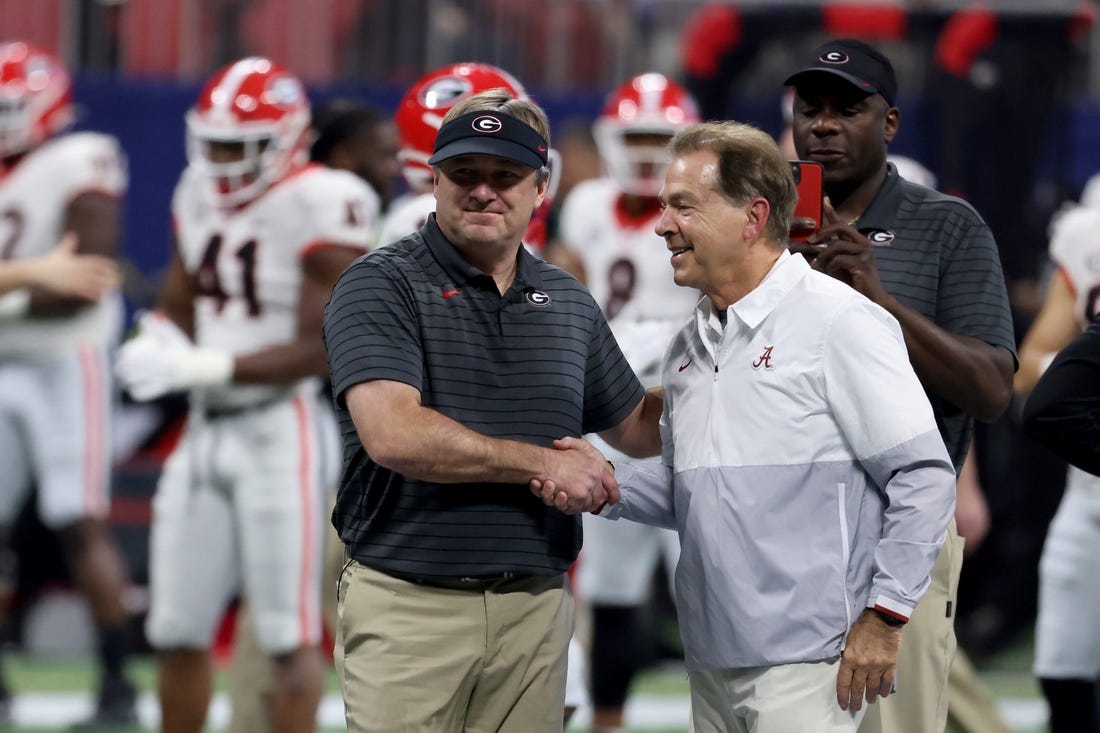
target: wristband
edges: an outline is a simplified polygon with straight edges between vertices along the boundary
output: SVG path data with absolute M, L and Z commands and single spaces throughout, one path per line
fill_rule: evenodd
M 202 348 L 195 348 L 183 353 L 178 362 L 183 386 L 194 387 L 217 386 L 225 384 L 231 381 L 235 364 L 234 356 L 226 352 Z
M 870 609 L 885 623 L 889 626 L 897 628 L 903 626 L 907 623 L 907 620 L 893 615 L 877 608 Z

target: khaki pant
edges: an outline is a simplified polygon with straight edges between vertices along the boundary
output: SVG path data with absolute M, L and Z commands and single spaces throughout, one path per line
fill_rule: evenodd
M 839 663 L 837 659 L 812 663 L 801 663 L 742 669 L 701 670 L 689 672 L 693 730 L 702 733 L 787 733 L 803 731 L 817 733 L 855 733 L 867 707 L 864 703 L 859 711 L 843 710 L 838 706 L 836 688 Z
M 254 634 L 252 616 L 243 604 L 237 620 L 232 661 L 229 671 L 229 695 L 232 713 L 228 729 L 230 733 L 270 733 L 273 729 L 271 722 L 271 700 L 275 686 L 274 663 L 259 647 Z M 330 632 L 336 635 L 337 619 L 337 585 L 345 557 L 343 544 L 332 524 L 326 521 L 323 541 L 322 588 L 322 618 Z M 333 657 L 339 659 L 342 654 L 338 641 Z M 329 505 L 327 516 L 331 516 L 334 501 Z
M 992 694 L 979 678 L 964 650 L 959 649 L 950 670 L 949 683 L 949 705 L 948 716 L 953 728 L 961 733 L 1012 733 L 1012 729 L 1000 714 Z
M 871 705 L 859 728 L 859 733 L 941 733 L 945 730 L 948 708 L 948 678 L 956 650 L 954 620 L 957 602 L 957 590 L 963 556 L 963 540 L 958 536 L 954 519 L 948 525 L 947 536 L 931 575 L 931 585 L 919 603 L 903 632 L 896 677 L 896 693 Z
M 501 733 L 558 733 L 562 731 L 568 646 L 575 620 L 574 602 L 563 575 L 498 581 L 481 589 L 449 589 L 409 582 L 371 569 L 353 561 L 346 565 L 339 584 L 339 625 L 345 646 L 341 681 L 349 732 Z

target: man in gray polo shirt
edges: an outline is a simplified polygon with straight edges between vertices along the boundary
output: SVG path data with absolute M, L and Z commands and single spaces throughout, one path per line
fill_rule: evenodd
M 857 40 L 839 39 L 822 44 L 786 82 L 795 88 L 793 142 L 800 158 L 820 162 L 824 168 L 824 187 L 828 198 L 822 227 L 806 245 L 790 245 L 811 260 L 814 267 L 846 282 L 891 313 L 902 327 L 910 359 L 932 403 L 937 423 L 957 471 L 961 469 L 971 441 L 974 418 L 993 421 L 1010 403 L 1016 356 L 1009 305 L 996 245 L 986 224 L 968 203 L 901 179 L 887 160 L 887 145 L 898 131 L 900 113 L 895 104 L 897 85 L 891 62 L 873 47 Z M 871 706 L 860 732 L 884 730 L 888 733 L 944 731 L 947 711 L 947 676 L 955 651 L 954 600 L 962 559 L 961 543 L 953 520 L 932 576 L 932 587 L 918 606 L 903 636 L 897 675 L 898 694 Z
M 567 650 L 575 609 L 564 576 L 582 544 L 579 519 L 543 505 L 526 487 L 531 478 L 550 479 L 569 493 L 568 511 L 587 511 L 618 498 L 617 484 L 604 461 L 586 452 L 553 449 L 554 439 L 597 431 L 613 445 L 622 445 L 662 408 L 658 394 L 646 394 L 618 348 L 596 302 L 572 276 L 533 257 L 520 245 L 524 228 L 547 192 L 549 127 L 541 108 L 499 90 L 472 96 L 450 109 L 437 136 L 432 159 L 437 210 L 420 231 L 355 262 L 336 285 L 325 315 L 325 336 L 344 441 L 345 467 L 333 520 L 350 556 L 339 586 L 340 628 L 344 644 L 342 683 L 350 731 L 435 730 L 561 731 Z

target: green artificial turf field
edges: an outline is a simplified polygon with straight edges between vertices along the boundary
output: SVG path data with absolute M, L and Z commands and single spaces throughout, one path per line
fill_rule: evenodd
M 10 730 L 43 732 L 66 731 L 68 723 L 79 719 L 91 710 L 95 672 L 87 660 L 32 658 L 20 655 L 7 655 L 4 661 L 7 679 L 17 698 L 15 710 L 16 723 Z M 981 676 L 993 692 L 1002 711 L 1016 730 L 1022 733 L 1040 733 L 1045 730 L 1045 708 L 1029 669 L 1031 658 L 1031 640 L 1026 638 L 982 666 Z M 630 733 L 685 733 L 688 707 L 687 680 L 683 670 L 673 665 L 647 671 L 636 680 L 627 712 Z M 144 658 L 132 662 L 131 675 L 143 691 L 139 712 L 147 728 L 137 727 L 134 731 L 155 730 L 156 712 L 154 667 L 150 659 Z M 342 709 L 335 677 L 330 673 L 326 698 L 320 715 L 323 733 L 346 730 L 340 724 Z M 224 695 L 225 675 L 221 672 L 218 677 L 219 690 L 211 711 L 209 731 L 221 730 L 228 715 L 228 705 Z M 579 731 L 586 729 L 587 712 L 583 710 L 568 730 Z M 960 733 L 949 726 L 948 733 Z

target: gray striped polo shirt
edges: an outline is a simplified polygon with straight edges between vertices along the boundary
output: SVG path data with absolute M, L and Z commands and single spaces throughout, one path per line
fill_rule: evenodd
M 375 569 L 423 576 L 484 577 L 510 573 L 552 575 L 566 571 L 581 547 L 580 520 L 547 507 L 524 486 L 500 484 L 440 484 L 408 478 L 378 466 L 364 451 L 343 399 L 348 388 L 378 378 L 406 383 L 420 390 L 422 403 L 482 434 L 549 446 L 555 438 L 601 431 L 620 423 L 641 400 L 644 391 L 619 349 L 596 302 L 575 278 L 520 249 L 516 279 L 502 297 L 493 279 L 467 263 L 441 233 L 433 214 L 420 231 L 357 260 L 339 279 L 325 312 L 324 335 L 343 440 L 344 469 L 333 521 L 352 558 Z
M 900 302 L 918 311 L 949 333 L 972 337 L 1009 350 L 1016 358 L 1016 345 L 1007 291 L 997 246 L 987 225 L 966 201 L 901 179 L 892 163 L 885 183 L 857 224 L 859 231 L 876 244 L 875 253 L 879 275 L 887 291 Z M 973 418 L 956 406 L 928 390 L 939 429 L 957 472 L 965 459 L 973 432 Z

